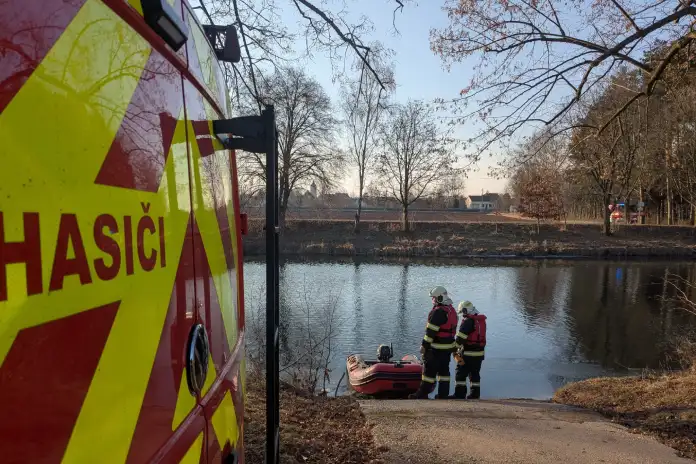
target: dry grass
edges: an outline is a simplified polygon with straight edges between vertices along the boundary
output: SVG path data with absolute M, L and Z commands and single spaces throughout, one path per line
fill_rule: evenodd
M 302 396 L 290 389 L 282 389 L 280 403 L 281 438 L 280 463 L 323 464 L 363 464 L 380 462 L 377 458 L 380 452 L 373 442 L 371 431 L 356 401 L 348 397 L 331 398 Z M 263 464 L 265 447 L 265 393 L 262 382 L 248 380 L 245 407 L 245 424 L 244 428 L 245 462 L 249 464 Z
M 369 221 L 363 224 L 359 234 L 354 233 L 353 224 L 348 221 L 332 220 L 289 220 L 281 236 L 281 253 L 288 255 L 304 255 L 309 254 L 351 256 L 410 256 L 433 257 L 496 256 L 511 255 L 522 257 L 567 255 L 591 258 L 622 258 L 630 256 L 673 257 L 679 256 L 684 258 L 696 256 L 696 228 L 644 226 L 625 226 L 612 237 L 605 237 L 597 225 L 571 224 L 564 228 L 557 224 L 542 224 L 540 234 L 536 230 L 536 224 L 509 222 L 504 223 L 484 222 L 412 222 L 413 231 L 401 232 L 399 223 L 387 221 Z M 244 253 L 249 256 L 265 254 L 265 235 L 261 232 L 260 221 L 251 220 L 250 225 L 250 234 L 244 238 Z
M 592 409 L 638 432 L 654 436 L 664 443 L 676 449 L 681 456 L 696 460 L 696 368 L 692 367 L 682 372 L 626 378 L 597 378 L 570 384 L 558 390 L 553 398 L 554 402 Z

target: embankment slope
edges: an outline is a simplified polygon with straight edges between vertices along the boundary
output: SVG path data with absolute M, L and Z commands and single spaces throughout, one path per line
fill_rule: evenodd
M 359 234 L 354 233 L 352 222 L 331 220 L 292 220 L 287 222 L 280 238 L 281 255 L 290 256 L 311 256 L 426 257 L 469 258 L 515 257 L 526 258 L 550 257 L 554 258 L 573 257 L 596 258 L 665 257 L 687 259 L 696 257 L 696 228 L 673 226 L 623 226 L 611 237 L 604 236 L 599 225 L 594 224 L 542 225 L 538 233 L 536 224 L 508 222 L 504 223 L 414 222 L 412 231 L 408 233 L 401 232 L 399 222 L 367 222 L 362 225 Z M 243 238 L 245 256 L 257 256 L 265 254 L 265 234 L 262 220 L 249 220 L 249 235 Z

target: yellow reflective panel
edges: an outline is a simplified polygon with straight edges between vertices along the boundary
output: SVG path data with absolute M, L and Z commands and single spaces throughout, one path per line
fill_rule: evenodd
M 12 167 L 0 169 L 0 182 L 7 191 L 16 192 L 10 203 L 0 204 L 0 210 L 5 211 L 6 241 L 23 240 L 22 211 L 38 212 L 40 219 L 43 293 L 27 297 L 24 264 L 8 265 L 8 301 L 0 302 L 0 362 L 4 357 L 19 330 L 120 300 L 120 307 L 64 457 L 64 462 L 101 462 L 106 455 L 113 462 L 125 461 L 145 391 L 170 297 L 189 217 L 188 172 L 184 122 L 178 124 L 159 191 L 154 193 L 97 185 L 94 181 L 122 120 L 150 53 L 149 45 L 100 0 L 88 0 L 31 77 L 0 116 L 0 159 L 13 159 Z M 168 263 L 148 272 L 136 264 L 131 275 L 122 270 L 110 281 L 95 278 L 94 257 L 105 257 L 92 238 L 95 218 L 101 215 L 112 216 L 120 226 L 113 237 L 124 247 L 125 216 L 130 218 L 132 231 L 137 228 L 140 220 L 147 216 L 156 224 L 163 220 L 162 236 Z M 58 230 L 63 213 L 75 214 L 82 235 L 93 281 L 85 286 L 77 275 L 68 275 L 59 290 L 48 292 Z M 143 249 L 159 249 L 161 242 L 154 233 L 143 238 Z
M 120 287 L 122 301 L 120 309 L 74 431 L 66 456 L 66 462 L 85 462 L 90 461 L 106 450 L 112 455 L 125 459 L 147 385 L 172 291 L 189 219 L 189 204 L 183 199 L 176 201 L 179 209 L 165 210 L 161 207 L 170 203 L 175 194 L 164 187 L 170 183 L 169 175 L 177 176 L 173 184 L 186 193 L 188 184 L 187 166 L 188 160 L 184 142 L 173 144 L 165 169 L 165 175 L 151 207 L 150 215 L 163 214 L 167 223 L 166 242 L 167 266 L 148 273 L 141 273 L 138 277 Z M 183 113 L 175 130 L 174 140 L 184 141 Z M 97 448 L 90 447 L 89 443 L 96 444 Z
M 141 0 L 128 0 L 128 2 L 138 13 L 142 15 L 143 14 L 142 3 L 141 5 Z
M 177 429 L 188 415 L 196 406 L 196 399 L 189 391 L 186 372 L 183 372 L 180 384 L 172 427 L 172 431 Z
M 99 0 L 88 0 L 33 74 L 0 116 L 0 159 L 13 161 L 0 170 L 0 183 L 5 191 L 14 193 L 10 198 L 0 198 L 0 210 L 5 211 L 5 233 L 7 241 L 22 241 L 24 237 L 22 212 L 37 212 L 40 216 L 43 294 L 27 297 L 24 264 L 8 265 L 8 301 L 0 302 L 0 360 L 4 357 L 17 329 L 35 325 L 118 300 L 121 294 L 112 283 L 107 285 L 92 284 L 90 290 L 101 289 L 86 294 L 77 276 L 67 276 L 60 291 L 48 293 L 61 214 L 65 212 L 75 213 L 82 229 L 90 232 L 96 215 L 107 213 L 121 217 L 125 214 L 141 214 L 138 194 L 95 185 L 94 181 L 123 117 L 150 52 L 148 45 Z M 94 256 L 97 247 L 91 241 L 85 243 L 89 256 Z M 104 37 L 119 37 L 120 41 L 104 40 Z
M 203 397 L 207 394 L 215 380 L 217 376 L 217 374 L 213 360 L 211 355 L 209 353 L 208 360 L 208 370 L 206 378 L 203 386 L 201 390 L 200 396 Z
M 199 435 L 180 462 L 182 464 L 199 464 L 201 459 L 202 450 L 203 444 L 203 434 Z
M 232 198 L 228 152 L 224 150 L 216 152 L 202 159 L 198 144 L 194 139 L 189 143 L 190 149 L 194 182 L 192 186 L 194 215 L 201 235 L 221 311 L 229 346 L 234 347 L 237 337 L 236 312 L 237 288 L 231 285 L 236 282 L 236 276 L 229 274 L 237 272 L 233 270 L 228 270 L 220 228 L 216 214 L 217 205 L 231 204 Z M 189 134 L 193 134 L 193 128 L 189 121 Z M 187 86 L 188 92 L 195 92 L 191 86 Z M 195 114 L 189 118 L 196 118 Z M 230 210 L 228 206 L 228 216 Z
M 237 421 L 235 408 L 229 391 L 225 393 L 221 402 L 213 414 L 212 423 L 215 433 L 217 439 L 221 449 L 224 447 L 227 442 L 230 442 L 232 448 L 234 448 L 240 435 Z

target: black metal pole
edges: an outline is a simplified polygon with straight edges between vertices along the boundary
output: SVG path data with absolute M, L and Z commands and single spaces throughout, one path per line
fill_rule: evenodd
M 275 363 L 274 378 L 275 390 L 274 394 L 276 417 L 275 454 L 276 457 L 274 463 L 278 464 L 280 460 L 279 456 L 280 440 L 279 410 L 280 406 L 280 390 L 279 367 L 280 360 L 279 347 L 279 333 L 280 277 L 280 258 L 279 241 L 280 237 L 279 220 L 280 192 L 278 170 L 278 155 L 279 157 L 277 132 L 275 124 L 275 113 L 273 113 L 273 130 L 274 152 L 276 168 L 275 185 L 275 210 L 274 215 L 276 227 L 274 236 L 275 240 L 274 246 L 275 268 L 275 285 L 274 290 L 275 294 L 274 309 L 275 331 L 274 343 L 275 355 Z
M 267 181 L 266 186 L 266 263 L 267 297 L 266 320 L 266 382 L 267 392 L 266 397 L 267 417 L 266 450 L 266 464 L 279 464 L 279 352 L 278 348 L 279 298 L 279 252 L 278 229 L 278 195 L 275 117 L 274 107 L 270 104 L 262 113 L 265 131 Z

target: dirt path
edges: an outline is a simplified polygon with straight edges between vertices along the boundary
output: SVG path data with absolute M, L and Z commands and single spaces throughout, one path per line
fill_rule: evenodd
M 591 412 L 557 404 L 522 400 L 454 401 L 382 401 L 361 401 L 361 407 L 373 429 L 373 434 L 377 445 L 388 448 L 382 459 L 385 464 L 496 463 L 561 463 L 565 464 L 580 463 L 693 463 L 693 461 L 677 457 L 674 450 L 649 438 L 628 432 L 625 428 L 610 422 Z

